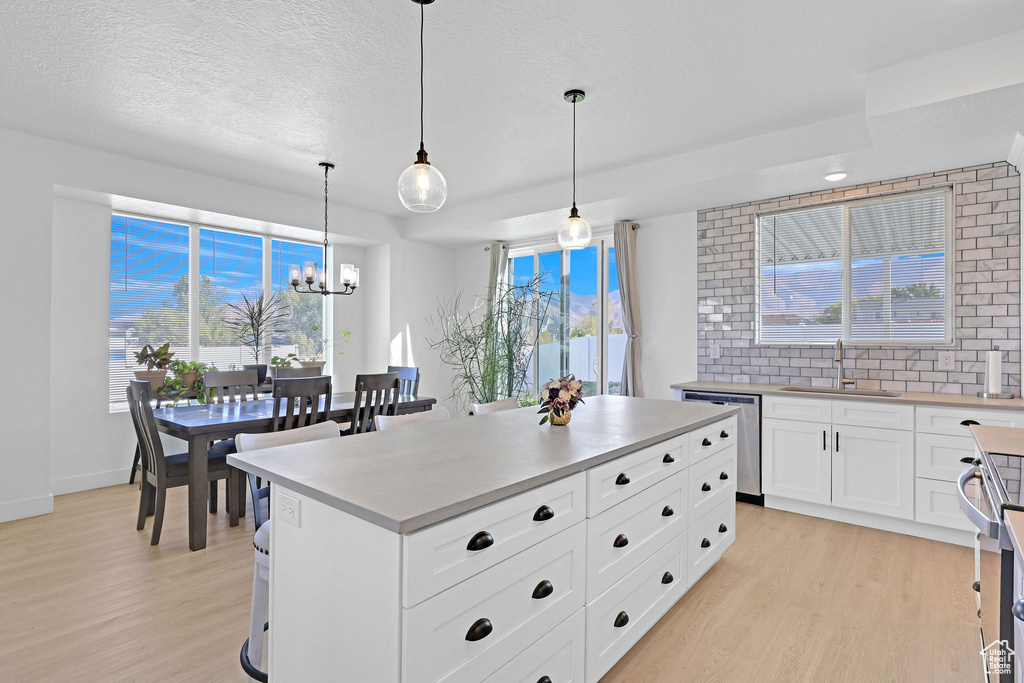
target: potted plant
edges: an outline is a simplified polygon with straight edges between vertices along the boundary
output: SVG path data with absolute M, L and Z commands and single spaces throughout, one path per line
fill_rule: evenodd
M 285 357 L 273 356 L 270 365 L 270 373 L 273 378 L 277 379 L 277 370 L 282 367 L 292 367 L 292 361 L 298 359 L 295 353 L 288 353 Z
M 331 345 L 331 340 L 326 337 L 317 339 L 314 348 L 314 353 L 310 356 L 304 359 L 296 359 L 297 364 L 301 367 L 306 368 L 314 367 L 322 374 L 326 361 L 323 357 L 326 351 Z M 341 331 L 342 344 L 347 344 L 349 340 L 350 335 L 349 331 Z M 319 327 L 314 326 L 311 330 L 315 332 L 319 331 Z M 344 351 L 339 351 L 339 356 L 343 355 Z
M 204 372 L 211 370 L 216 370 L 216 366 L 197 361 L 190 361 L 176 360 L 171 363 L 169 368 L 174 374 L 173 379 L 165 382 L 164 391 L 183 397 L 187 394 L 192 394 L 201 401 L 204 399 Z
M 135 355 L 138 365 L 146 365 L 146 370 L 138 370 L 134 373 L 137 380 L 150 382 L 152 394 L 155 396 L 165 383 L 168 368 L 175 353 L 169 351 L 170 342 L 166 342 L 156 349 L 148 343 Z
M 253 358 L 254 366 L 243 366 L 249 368 L 255 367 L 260 385 L 266 381 L 267 366 L 260 363 L 260 356 L 264 348 L 271 340 L 274 334 L 286 332 L 283 324 L 290 314 L 277 292 L 268 298 L 262 293 L 256 298 L 251 300 L 242 292 L 243 303 L 239 304 L 227 304 L 232 315 L 224 322 L 237 331 L 240 342 L 247 347 Z
M 567 425 L 571 418 L 571 411 L 579 404 L 584 403 L 582 396 L 582 383 L 576 380 L 573 373 L 558 380 L 551 380 L 542 387 L 542 394 L 541 409 L 538 414 L 545 413 L 540 422 L 542 426 L 547 421 L 552 425 Z

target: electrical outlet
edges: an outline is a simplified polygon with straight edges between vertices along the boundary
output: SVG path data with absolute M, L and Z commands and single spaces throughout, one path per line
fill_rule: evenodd
M 953 351 L 940 351 L 938 354 L 938 359 L 937 370 L 942 371 L 952 371 L 954 368 L 954 361 L 955 355 Z
M 297 527 L 301 527 L 300 520 L 300 500 L 284 494 L 278 494 L 278 517 L 282 520 Z
M 721 359 L 721 345 L 715 342 L 709 343 L 709 355 L 711 359 Z

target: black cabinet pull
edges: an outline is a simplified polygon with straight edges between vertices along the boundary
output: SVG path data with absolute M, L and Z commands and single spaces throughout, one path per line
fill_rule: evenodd
M 1019 620 L 1024 621 L 1024 598 L 1015 602 L 1011 610 L 1013 614 L 1013 616 Z
M 662 516 L 667 517 L 672 516 L 674 515 L 674 511 L 672 507 L 666 505 L 663 509 L 662 513 Z
M 709 539 L 705 538 L 704 538 L 701 543 L 701 548 L 705 549 L 711 546 Z
M 472 551 L 480 551 L 493 545 L 494 540 L 491 534 L 485 531 L 481 531 L 472 537 L 467 546 L 467 550 Z
M 728 530 L 727 526 L 723 523 L 719 525 L 719 532 L 722 533 L 726 533 L 729 531 Z
M 980 593 L 980 581 L 974 581 L 972 584 L 972 589 L 976 592 Z
M 725 472 L 723 470 L 720 475 L 720 480 L 727 480 L 729 479 L 729 475 Z
M 674 457 L 670 454 L 665 454 L 663 458 L 663 463 L 674 463 L 675 461 Z
M 532 598 L 538 600 L 543 599 L 549 596 L 553 593 L 553 586 L 551 582 L 547 580 L 542 580 L 536 587 L 532 594 Z
M 963 426 L 979 425 L 981 424 L 977 421 L 970 419 L 966 419 L 959 423 Z
M 712 445 L 711 441 L 707 438 L 704 438 L 702 442 L 702 446 L 706 447 Z
M 660 583 L 665 584 L 671 584 L 674 580 L 673 575 L 669 572 L 665 572 Z
M 626 612 L 622 611 L 616 616 L 614 623 L 615 628 L 621 628 L 625 626 L 628 622 L 629 618 Z
M 471 626 L 466 635 L 465 640 L 472 642 L 478 641 L 486 637 L 492 632 L 493 628 L 491 623 L 486 617 L 478 620 Z
M 835 451 L 838 453 L 840 449 L 839 444 L 839 432 L 837 431 L 835 435 Z
M 619 486 L 623 486 L 630 483 L 630 478 L 624 473 L 620 473 L 616 479 L 615 484 Z
M 963 457 L 965 458 L 961 458 L 960 462 L 966 464 L 973 464 L 975 459 L 973 458 L 975 457 Z
M 702 486 L 701 489 L 703 492 L 707 492 L 711 490 L 711 487 L 709 483 L 705 482 Z
M 720 438 L 724 439 L 728 439 L 729 438 L 729 434 L 725 431 L 723 429 L 720 434 Z
M 827 430 L 823 430 L 823 450 L 827 450 Z
M 547 676 L 543 676 L 539 679 L 538 679 L 537 683 L 552 683 L 552 679 Z
M 533 521 L 546 521 L 552 519 L 555 515 L 553 509 L 546 505 L 542 505 L 535 513 L 533 517 Z
M 628 543 L 628 539 L 624 534 L 620 534 L 613 540 L 613 547 L 618 548 L 625 547 Z

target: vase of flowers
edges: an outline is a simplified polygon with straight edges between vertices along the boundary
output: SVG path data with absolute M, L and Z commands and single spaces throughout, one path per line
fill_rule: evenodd
M 576 380 L 575 376 L 571 374 L 558 380 L 552 380 L 543 386 L 541 408 L 538 414 L 543 413 L 545 414 L 539 424 L 548 422 L 552 425 L 564 426 L 568 424 L 571 418 L 571 411 L 579 404 L 584 403 L 582 396 L 582 383 Z

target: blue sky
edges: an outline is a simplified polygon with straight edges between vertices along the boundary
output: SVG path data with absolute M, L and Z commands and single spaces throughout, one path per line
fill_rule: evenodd
M 598 247 L 592 246 L 585 249 L 570 252 L 570 294 L 590 296 L 596 294 Z M 518 284 L 523 284 L 533 277 L 533 256 L 525 256 L 512 259 L 513 281 Z M 550 252 L 540 255 L 540 266 L 542 271 L 546 270 L 551 272 L 553 276 L 560 274 L 560 252 Z M 614 248 L 609 248 L 609 291 L 616 291 L 618 287 Z M 557 277 L 552 277 L 550 282 L 545 283 L 544 291 L 557 290 Z

